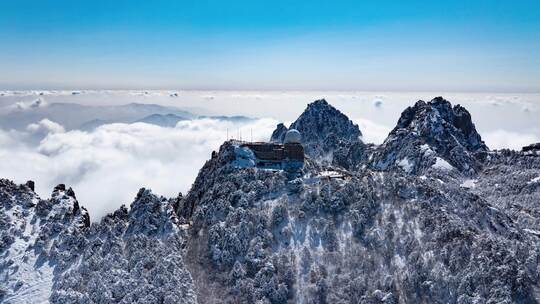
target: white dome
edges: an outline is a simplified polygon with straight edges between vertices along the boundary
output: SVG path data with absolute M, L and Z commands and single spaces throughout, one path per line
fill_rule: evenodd
M 299 131 L 295 129 L 290 129 L 292 130 L 287 131 L 285 135 L 284 142 L 285 143 L 300 143 L 301 141 L 301 135 Z

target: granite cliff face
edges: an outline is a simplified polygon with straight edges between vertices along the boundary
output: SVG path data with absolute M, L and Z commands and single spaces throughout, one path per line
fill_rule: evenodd
M 360 130 L 343 114 L 323 100 L 312 103 L 290 127 L 301 131 L 308 156 L 301 177 L 284 172 L 234 166 L 236 142 L 225 142 L 200 171 L 190 191 L 184 196 L 168 199 L 156 195 L 146 188 L 140 190 L 130 208 L 124 207 L 88 226 L 88 214 L 76 201 L 74 192 L 59 186 L 49 200 L 41 200 L 27 185 L 18 186 L 6 180 L 0 182 L 1 217 L 0 276 L 0 302 L 23 303 L 34 297 L 56 303 L 432 303 L 539 303 L 540 296 L 540 153 L 530 149 L 526 151 L 490 151 L 482 141 L 467 110 L 438 97 L 429 102 L 420 101 L 403 112 L 396 126 L 381 146 L 367 145 L 360 140 Z M 280 124 L 271 139 L 279 142 L 288 128 Z

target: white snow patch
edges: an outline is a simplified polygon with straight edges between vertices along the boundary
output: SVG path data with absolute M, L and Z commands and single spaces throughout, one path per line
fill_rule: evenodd
M 477 186 L 476 185 L 477 180 L 475 179 L 469 179 L 467 180 L 466 180 L 462 183 L 460 185 L 461 188 L 472 189 L 473 189 Z
M 272 212 L 276 206 L 277 206 L 282 202 L 282 198 L 281 196 L 274 199 L 267 200 L 263 202 L 262 203 L 261 208 L 265 209 L 266 212 L 269 218 L 272 214 Z
M 435 154 L 435 153 L 428 144 L 424 144 L 420 146 L 421 151 L 423 152 L 424 156 L 429 156 Z
M 350 246 L 350 244 L 352 237 L 352 233 L 353 229 L 351 224 L 348 220 L 347 222 L 343 223 L 342 227 L 338 231 L 339 247 L 341 252 L 344 252 L 346 248 Z
M 413 225 L 413 233 L 415 237 L 418 241 L 422 241 L 421 240 L 423 236 L 423 232 L 421 231 L 419 223 L 416 221 L 414 221 L 412 227 Z
M 439 157 L 436 157 L 436 160 L 432 167 L 433 168 L 441 170 L 449 171 L 455 168 L 445 160 Z
M 400 211 L 396 210 L 395 209 L 393 213 L 396 221 L 396 226 L 401 230 L 404 225 L 404 222 L 402 217 L 402 213 Z
M 409 158 L 405 158 L 401 160 L 396 164 L 399 166 L 406 172 L 409 173 L 412 171 L 413 165 L 408 159 Z
M 16 237 L 14 243 L 12 243 L 4 260 L 8 261 L 11 260 L 15 268 L 9 267 L 4 270 L 11 272 L 6 282 L 9 288 L 4 299 L 8 303 L 47 303 L 52 290 L 53 281 L 53 268 L 46 263 L 38 267 L 36 265 L 38 257 L 35 255 L 33 250 L 27 250 L 31 244 L 34 244 L 38 235 L 35 231 L 39 222 L 31 224 L 33 212 L 24 217 L 18 217 L 24 213 L 20 207 L 16 205 L 13 209 L 6 213 L 11 219 L 21 227 L 24 225 L 24 230 L 22 236 Z M 13 292 L 13 287 L 20 285 L 16 292 Z
M 524 228 L 523 231 L 524 231 L 531 234 L 538 236 L 540 236 L 540 231 L 530 229 Z
M 536 183 L 540 183 L 540 176 L 537 177 L 532 179 L 528 182 L 527 183 L 528 185 Z
M 399 255 L 395 255 L 394 258 L 394 263 L 397 267 L 401 269 L 405 268 L 406 264 L 403 258 Z
M 329 171 L 323 171 L 318 175 L 321 177 L 338 178 L 343 177 L 343 174 L 339 172 L 335 171 L 327 170 Z

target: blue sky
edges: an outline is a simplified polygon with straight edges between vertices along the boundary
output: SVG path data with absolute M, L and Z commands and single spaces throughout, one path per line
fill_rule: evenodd
M 330 1 L 100 1 L 52 0 L 48 1 L 0 0 L 0 89 L 124 88 L 298 90 L 347 90 L 540 92 L 540 1 Z

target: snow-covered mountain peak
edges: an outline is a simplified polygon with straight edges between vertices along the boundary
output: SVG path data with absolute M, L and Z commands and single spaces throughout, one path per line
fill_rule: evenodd
M 437 97 L 429 102 L 418 101 L 415 105 L 404 110 L 395 127 L 381 146 L 377 148 L 373 158 L 372 165 L 378 169 L 401 168 L 408 173 L 414 174 L 424 172 L 428 170 L 440 170 L 451 171 L 456 170 L 461 173 L 469 175 L 477 172 L 481 166 L 481 161 L 487 154 L 489 150 L 476 130 L 470 114 L 465 108 L 459 105 L 452 107 L 450 102 L 441 97 Z
M 483 152 L 488 151 L 488 147 L 486 146 L 477 132 L 470 114 L 465 108 L 460 105 L 452 106 L 450 102 L 441 97 L 437 97 L 429 102 L 419 101 L 412 107 L 408 107 L 402 114 L 398 121 L 397 125 L 391 133 L 394 134 L 404 129 L 410 132 L 416 132 L 419 136 L 424 137 L 425 141 L 440 144 L 458 144 L 464 146 L 469 152 Z
M 133 203 L 132 203 L 128 213 L 128 223 L 127 234 L 133 234 L 138 233 L 150 236 L 163 236 L 169 233 L 177 231 L 179 222 L 174 209 L 174 205 L 171 200 L 167 200 L 165 197 L 154 195 L 150 189 L 141 188 L 138 192 Z
M 306 154 L 313 158 L 321 160 L 331 160 L 334 151 L 347 143 L 357 142 L 361 142 L 360 137 L 362 134 L 358 126 L 351 121 L 347 116 L 332 106 L 324 98 L 310 103 L 298 119 L 287 128 L 283 124 L 279 124 L 272 135 L 271 141 L 282 142 L 288 129 L 296 129 L 301 133 L 302 141 Z

